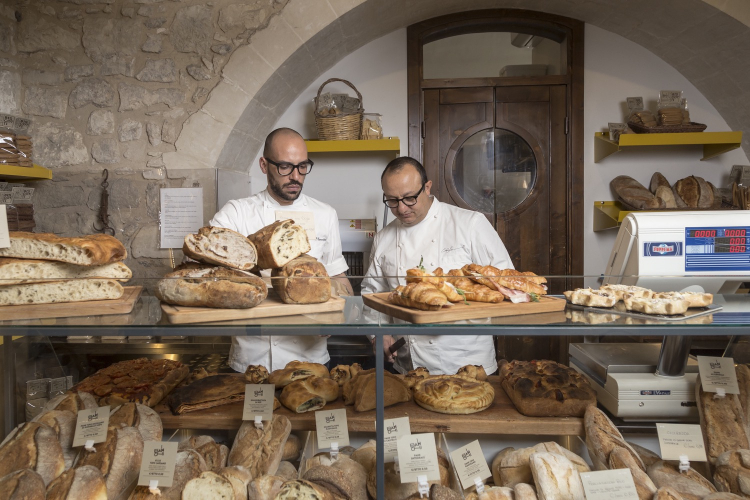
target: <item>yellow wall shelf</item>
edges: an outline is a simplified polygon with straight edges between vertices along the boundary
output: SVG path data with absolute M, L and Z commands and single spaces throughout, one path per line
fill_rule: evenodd
M 626 148 L 637 146 L 664 146 L 687 145 L 703 145 L 703 156 L 700 160 L 706 160 L 717 156 L 740 147 L 742 139 L 742 132 L 713 132 L 681 133 L 626 134 L 621 134 L 619 143 L 609 140 L 609 132 L 596 132 L 594 146 L 595 152 L 594 160 L 596 164 L 603 159 Z
M 35 164 L 31 167 L 25 167 L 1 164 L 0 165 L 0 179 L 13 180 L 47 180 L 52 179 L 52 171 L 48 169 Z
M 620 227 L 626 216 L 635 211 L 627 209 L 624 205 L 617 201 L 595 201 L 593 213 L 593 231 L 597 232 Z M 669 209 L 637 210 L 637 212 L 669 212 L 692 211 L 704 211 L 717 210 L 710 208 L 673 208 Z M 719 210 L 734 210 L 731 208 L 723 208 Z
M 400 153 L 400 141 L 398 137 L 387 137 L 383 139 L 357 140 L 336 140 L 332 141 L 310 140 L 305 140 L 309 153 L 315 153 L 342 152 L 375 152 L 382 151 Z

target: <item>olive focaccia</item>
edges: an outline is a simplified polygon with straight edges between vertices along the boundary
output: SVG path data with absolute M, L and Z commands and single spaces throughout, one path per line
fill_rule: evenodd
M 550 360 L 539 360 L 537 361 L 513 361 L 504 363 L 501 368 L 501 376 L 502 386 L 520 413 L 527 416 L 583 416 L 587 407 L 596 404 L 596 394 L 585 377 L 573 369 Z

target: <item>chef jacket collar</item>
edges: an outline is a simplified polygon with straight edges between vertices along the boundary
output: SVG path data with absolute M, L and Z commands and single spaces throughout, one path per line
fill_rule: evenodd
M 417 227 L 424 223 L 430 219 L 437 219 L 439 210 L 439 202 L 436 196 L 431 195 L 432 203 L 430 208 L 427 214 L 424 219 L 417 224 L 413 226 L 408 226 L 404 225 L 401 221 L 397 219 L 400 227 L 406 229 Z
M 268 192 L 268 188 L 266 188 L 261 194 L 263 202 L 265 208 L 271 208 L 278 207 L 282 209 L 290 205 L 283 206 L 278 203 Z M 307 206 L 308 204 L 306 195 L 302 194 L 295 200 L 294 200 L 291 206 Z

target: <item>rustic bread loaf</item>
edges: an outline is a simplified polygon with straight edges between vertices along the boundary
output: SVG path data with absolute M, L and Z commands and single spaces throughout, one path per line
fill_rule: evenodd
M 501 474 L 502 464 L 503 459 L 510 454 L 517 450 L 513 447 L 506 447 L 496 454 L 491 464 L 490 469 L 492 473 L 493 483 L 498 486 L 504 486 Z
M 677 203 L 675 199 L 674 194 L 670 186 L 659 186 L 656 191 L 655 196 L 663 201 L 665 205 L 665 208 L 677 208 Z
M 107 433 L 107 437 L 105 441 L 94 445 L 94 452 L 82 449 L 74 467 L 78 468 L 88 465 L 94 466 L 100 470 L 105 479 L 108 494 L 109 498 L 117 498 L 139 475 L 144 443 L 139 430 L 133 427 L 117 427 L 110 425 Z
M 283 452 L 283 446 L 291 431 L 291 423 L 285 416 L 274 415 L 272 421 L 265 423 L 263 429 L 256 428 L 253 422 L 243 422 L 236 436 L 228 457 L 228 466 L 242 465 L 250 471 L 253 477 L 259 477 L 263 475 L 274 475 L 278 468 Z
M 726 452 L 720 455 L 715 462 L 714 473 L 714 483 L 719 491 L 724 492 L 730 492 L 742 496 L 746 498 L 750 497 L 750 450 L 737 450 Z
M 690 176 L 685 178 L 681 179 L 676 182 L 674 187 L 676 194 L 680 197 L 687 207 L 694 208 L 698 207 L 699 200 L 701 195 L 699 182 L 695 176 Z
M 248 500 L 248 487 L 253 478 L 249 470 L 242 466 L 232 466 L 218 469 L 216 472 L 230 482 L 234 491 L 234 500 Z
M 281 461 L 275 474 L 275 475 L 284 479 L 285 481 L 295 479 L 298 477 L 298 472 L 294 465 L 288 461 Z
M 429 494 L 429 500 L 461 500 L 461 495 L 448 487 L 442 485 L 434 484 L 430 487 Z
M 636 180 L 628 176 L 623 175 L 615 178 L 609 183 L 614 193 L 627 205 L 636 209 L 659 208 L 664 208 L 665 205 L 663 201 L 655 197 L 652 193 Z
M 324 266 L 314 258 L 305 254 L 293 259 L 280 268 L 273 269 L 271 281 L 274 290 L 285 304 L 313 304 L 327 302 L 331 296 L 331 283 Z
M 22 469 L 29 469 L 39 474 L 47 485 L 64 471 L 65 463 L 62 449 L 56 433 L 49 427 L 43 424 L 34 422 L 28 422 L 20 425 L 13 430 L 0 445 L 0 477 Z
M 702 500 L 741 500 L 747 497 L 725 492 L 715 492 L 717 493 L 712 493 L 702 498 Z
M 351 496 L 352 500 L 368 500 L 367 485 L 367 480 L 368 474 L 362 465 L 345 455 L 339 454 L 337 460 L 330 466 L 334 469 L 337 469 L 343 472 L 351 485 Z
M 301 479 L 285 482 L 275 497 L 275 500 L 335 500 L 335 497 L 331 494 L 329 490 L 308 481 Z
M 375 373 L 360 374 L 357 377 L 358 382 L 351 396 L 351 402 L 354 406 L 355 411 L 359 412 L 373 410 L 376 406 L 376 380 Z M 384 373 L 384 386 L 383 391 L 385 407 L 391 406 L 398 403 L 411 400 L 411 393 L 403 380 L 393 374 Z
M 668 187 L 671 191 L 671 185 L 664 175 L 659 172 L 655 172 L 652 176 L 649 187 L 651 192 L 656 195 L 658 187 Z
M 485 488 L 485 489 L 482 493 L 478 495 L 478 500 L 515 500 L 515 494 L 513 489 L 508 487 L 489 486 Z
M 317 363 L 303 362 L 295 360 L 288 363 L 284 369 L 274 370 L 270 375 L 267 383 L 275 385 L 276 389 L 282 388 L 296 380 L 300 380 L 314 376 L 325 378 L 330 377 L 329 371 L 324 365 Z
M 10 232 L 10 248 L 0 248 L 0 257 L 10 257 L 22 259 L 32 259 L 58 261 L 87 266 L 99 266 L 121 261 L 127 257 L 127 252 L 122 243 L 112 236 L 101 234 L 67 238 L 48 233 Z
M 630 450 L 622 447 L 616 447 L 610 454 L 608 464 L 610 469 L 630 469 L 638 495 L 640 500 L 651 500 L 658 489 L 647 474 L 641 467 L 641 463 L 635 460 Z
M 183 248 L 183 254 L 197 261 L 240 270 L 249 270 L 255 267 L 257 260 L 257 252 L 254 244 L 241 234 L 229 229 L 209 226 L 201 228 L 196 234 L 190 234 L 185 237 Z
M 683 500 L 681 495 L 677 491 L 670 487 L 666 486 L 664 487 L 658 488 L 657 492 L 653 495 L 653 500 Z
M 242 271 L 217 267 L 210 267 L 201 269 L 186 269 L 169 273 L 159 282 L 155 291 L 156 296 L 162 301 L 169 304 L 193 307 L 204 307 L 238 309 L 243 309 L 255 307 L 265 299 L 268 292 L 265 284 L 261 278 Z
M 348 500 L 352 500 L 352 486 L 344 471 L 325 466 L 317 466 L 307 470 L 304 475 L 303 479 L 329 490 L 333 497 Z
M 157 412 L 148 406 L 136 403 L 126 403 L 113 408 L 110 413 L 109 425 L 120 427 L 135 427 L 140 433 L 143 441 L 161 441 L 163 433 L 163 429 L 161 420 Z
M 77 415 L 70 411 L 66 410 L 53 410 L 39 414 L 32 421 L 46 425 L 52 429 L 56 434 L 62 450 L 66 470 L 72 467 L 73 463 L 78 452 L 72 445 L 75 432 L 75 427 L 77 419 Z
M 310 251 L 311 247 L 305 230 L 300 226 L 295 224 L 292 219 L 277 221 L 248 236 L 249 240 L 253 242 L 258 252 L 258 268 L 263 269 L 271 269 L 280 268 L 293 259 Z
M 33 471 L 28 469 L 18 470 L 0 478 L 0 500 L 45 500 L 46 492 L 44 482 L 40 475 Z M 85 500 L 91 497 L 79 497 Z
M 522 483 L 518 483 L 514 488 L 515 500 L 537 500 L 536 490 L 530 484 Z
M 57 478 L 50 483 L 47 488 L 47 500 L 107 500 L 108 496 L 105 480 L 100 470 L 93 466 L 83 466 L 81 467 L 67 470 Z
M 182 493 L 181 500 L 226 500 L 234 498 L 234 490 L 231 482 L 227 479 L 214 472 L 208 471 L 202 473 L 199 477 L 192 479 L 186 483 Z
M 155 495 L 150 492 L 149 488 L 144 486 L 138 486 L 131 495 L 129 500 L 181 500 L 182 492 L 187 482 L 200 476 L 200 474 L 206 471 L 206 465 L 200 454 L 196 450 L 189 449 L 177 453 L 172 486 L 168 487 L 159 487 L 160 495 Z
M 587 463 L 579 456 L 561 446 L 555 442 L 540 443 L 532 447 L 524 448 L 504 453 L 499 465 L 496 468 L 493 460 L 493 471 L 497 469 L 498 475 L 498 481 L 495 481 L 496 486 L 514 487 L 520 483 L 529 483 L 533 482 L 533 476 L 530 463 L 530 458 L 532 454 L 545 452 L 558 454 L 565 457 L 570 460 L 579 472 L 588 472 L 590 469 Z
M 132 278 L 132 272 L 123 262 L 116 262 L 102 265 L 86 266 L 61 262 L 10 258 L 0 258 L 0 286 L 36 282 L 45 282 L 62 280 L 94 278 L 105 279 L 112 279 L 120 281 L 126 281 Z
M 178 445 L 178 451 L 183 451 L 193 449 L 201 455 L 208 471 L 216 471 L 226 466 L 229 451 L 227 447 L 218 443 L 210 436 L 204 435 L 192 436 L 182 441 Z
M 737 380 L 740 392 L 738 396 L 743 415 L 745 427 L 745 432 L 750 441 L 750 365 L 738 363 L 735 368 Z
M 366 472 L 369 474 L 376 464 L 376 445 L 374 440 L 370 440 L 359 448 L 351 455 L 351 459 L 363 466 Z
M 648 474 L 654 483 L 659 488 L 670 487 L 679 493 L 684 500 L 701 500 L 706 496 L 717 491 L 713 484 L 692 468 L 685 472 L 680 471 L 675 463 L 661 461 L 653 464 L 648 468 Z
M 661 460 L 660 456 L 654 452 L 648 449 L 629 441 L 627 443 L 637 454 L 641 459 L 647 469 L 651 464 L 652 464 Z
M 727 394 L 722 398 L 714 398 L 715 393 L 711 392 L 707 393 L 703 391 L 700 376 L 696 380 L 696 398 L 705 445 L 709 463 L 713 464 L 722 453 L 740 449 L 750 449 L 750 442 L 746 433 L 747 426 L 745 421 L 744 412 L 740 404 L 739 396 L 735 394 Z
M 299 459 L 301 451 L 301 443 L 299 438 L 294 434 L 290 434 L 287 439 L 284 445 L 284 450 L 282 456 L 282 461 L 290 461 L 288 460 L 296 461 Z
M 247 491 L 247 500 L 273 500 L 285 482 L 297 478 L 286 478 L 275 475 L 265 475 L 258 478 L 253 479 L 249 485 Z
M 77 415 L 79 410 L 84 409 L 92 409 L 98 407 L 98 405 L 94 397 L 90 394 L 86 392 L 69 392 L 54 397 L 47 402 L 44 407 L 43 412 L 54 410 L 67 410 Z
M 408 483 L 401 483 L 400 474 L 396 472 L 394 463 L 385 463 L 384 477 L 385 491 L 383 496 L 384 500 L 400 500 L 409 499 L 413 494 L 419 496 L 418 491 L 418 486 L 416 482 Z M 378 498 L 376 484 L 376 474 L 377 468 L 373 467 L 369 473 L 367 487 L 371 498 Z M 442 464 L 439 465 L 441 481 L 428 481 L 428 485 L 439 484 L 443 486 L 448 486 L 449 482 L 449 478 L 448 469 Z
M 0 306 L 36 304 L 61 303 L 101 300 L 108 300 L 119 299 L 124 293 L 124 288 L 115 280 L 83 279 L 79 280 L 13 285 L 0 287 Z
M 584 424 L 586 436 L 586 445 L 595 470 L 604 470 L 608 469 L 609 457 L 611 453 L 615 448 L 620 447 L 624 448 L 630 452 L 635 462 L 641 470 L 647 470 L 639 456 L 624 439 L 618 430 L 605 414 L 594 405 L 590 405 L 586 410 L 584 417 Z
M 579 473 L 575 466 L 565 457 L 553 453 L 544 452 L 531 454 L 530 465 L 539 496 L 542 498 L 581 499 L 585 498 L 583 487 Z
M 706 181 L 701 177 L 694 176 L 699 186 L 699 197 L 697 205 L 698 208 L 711 208 L 714 203 L 714 194 L 713 187 Z

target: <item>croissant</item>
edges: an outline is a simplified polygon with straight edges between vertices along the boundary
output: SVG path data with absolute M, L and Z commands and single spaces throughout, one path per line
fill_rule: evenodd
M 407 283 L 424 282 L 432 284 L 447 297 L 450 302 L 461 302 L 465 299 L 458 293 L 453 285 L 445 280 L 442 269 L 438 268 L 432 273 L 423 270 L 419 268 L 407 269 L 406 276 Z
M 443 307 L 451 305 L 446 296 L 432 284 L 425 282 L 413 282 L 403 286 L 399 286 L 389 294 L 388 300 L 396 305 L 423 310 L 438 310 Z

